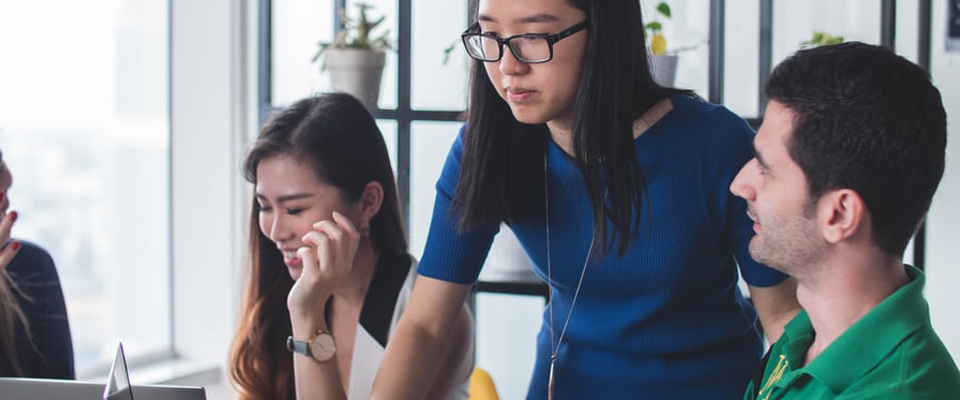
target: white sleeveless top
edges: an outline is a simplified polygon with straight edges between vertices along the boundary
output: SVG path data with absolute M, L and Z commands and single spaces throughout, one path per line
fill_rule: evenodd
M 408 304 L 416 276 L 417 262 L 412 256 L 405 255 L 400 259 L 388 260 L 383 256 L 378 263 L 375 274 L 368 289 L 356 332 L 351 366 L 348 399 L 353 400 L 364 400 L 370 397 L 373 382 L 382 360 L 388 338 L 394 331 L 404 310 Z M 464 400 L 468 398 L 469 374 L 464 382 L 454 388 L 444 399 L 453 400 Z M 463 364 L 472 364 L 473 359 L 472 355 L 464 358 Z

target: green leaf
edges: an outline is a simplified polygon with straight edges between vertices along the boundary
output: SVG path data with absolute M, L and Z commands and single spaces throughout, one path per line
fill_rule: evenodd
M 666 3 L 664 2 L 660 2 L 657 7 L 657 11 L 663 15 L 668 18 L 671 18 L 672 15 L 670 6 Z
M 824 32 L 820 31 L 814 31 L 812 37 L 808 40 L 800 43 L 801 48 L 805 48 L 837 44 L 845 42 L 843 36 L 835 36 L 829 33 Z
M 654 21 L 649 23 L 648 22 L 645 26 L 645 30 L 646 29 L 654 31 L 658 31 L 662 29 L 662 25 L 659 21 Z
M 371 30 L 381 24 L 385 20 L 385 16 L 381 16 L 380 18 L 373 22 L 368 24 L 370 30 Z
M 450 57 L 452 53 L 456 49 L 458 45 L 458 41 L 453 41 L 450 45 L 443 49 L 444 56 L 443 57 L 443 65 L 447 65 L 449 61 Z

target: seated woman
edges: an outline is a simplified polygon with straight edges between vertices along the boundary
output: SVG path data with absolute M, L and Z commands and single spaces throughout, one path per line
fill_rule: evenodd
M 263 126 L 245 162 L 246 178 L 255 186 L 249 231 L 249 276 L 239 326 L 230 354 L 231 377 L 242 399 L 340 398 L 367 399 L 386 344 L 407 304 L 416 274 L 416 261 L 408 254 L 393 174 L 386 146 L 372 116 L 357 100 L 346 94 L 330 94 L 303 99 L 275 115 Z M 465 399 L 472 365 L 472 320 L 468 309 L 463 307 L 451 342 L 431 391 L 431 398 Z
M 11 228 L 17 217 L 16 211 L 7 212 L 10 203 L 7 194 L 14 181 L 0 151 L 0 227 L 0 303 L 0 377 L 17 377 L 75 379 L 72 342 L 63 295 L 53 260 L 45 250 L 29 242 L 11 239 Z

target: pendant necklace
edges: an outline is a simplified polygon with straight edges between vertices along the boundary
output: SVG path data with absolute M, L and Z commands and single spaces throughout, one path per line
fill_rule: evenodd
M 552 400 L 553 398 L 555 361 L 566 330 L 570 321 L 574 307 L 578 298 L 588 262 L 594 249 L 595 241 L 595 236 L 591 236 L 591 243 L 584 262 L 579 280 L 565 321 L 558 339 L 555 346 L 553 341 L 554 335 L 554 322 L 553 318 L 554 310 L 552 305 L 554 296 L 550 296 L 548 303 L 550 311 L 550 334 L 551 352 L 547 399 Z M 546 238 L 546 245 L 548 277 L 548 287 L 552 290 L 552 271 L 550 247 L 549 199 L 549 193 L 547 159 L 546 150 L 543 157 L 544 172 L 545 224 Z M 606 192 L 603 199 L 606 200 Z

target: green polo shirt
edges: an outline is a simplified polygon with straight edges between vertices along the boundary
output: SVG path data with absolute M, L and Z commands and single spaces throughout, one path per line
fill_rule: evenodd
M 757 394 L 756 382 L 750 382 L 744 400 L 837 399 L 960 399 L 960 372 L 947 350 L 931 326 L 928 306 L 922 294 L 924 274 L 914 267 L 907 265 L 906 269 L 911 281 L 884 300 L 844 332 L 808 365 L 802 365 L 807 351 L 814 339 L 814 331 L 806 311 L 802 311 L 786 326 L 783 335 L 772 347 Z

